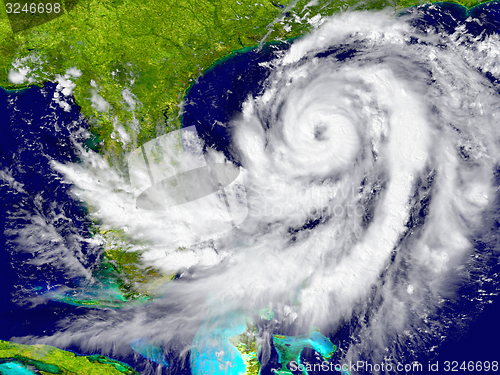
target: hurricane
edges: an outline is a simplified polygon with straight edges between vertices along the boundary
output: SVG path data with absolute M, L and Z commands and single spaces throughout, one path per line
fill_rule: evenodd
M 429 355 L 451 335 L 467 327 L 494 298 L 498 291 L 498 195 L 500 151 L 499 36 L 486 20 L 472 17 L 457 21 L 449 10 L 433 25 L 426 20 L 438 6 L 431 5 L 395 14 L 387 12 L 347 12 L 331 17 L 306 36 L 278 44 L 261 45 L 251 52 L 263 58 L 253 63 L 254 76 L 216 76 L 231 63 L 231 58 L 194 83 L 184 103 L 184 128 L 179 131 L 185 154 L 188 131 L 198 151 L 190 157 L 237 168 L 236 190 L 210 190 L 213 200 L 201 198 L 165 209 L 138 208 L 138 197 L 144 189 L 132 183 L 133 165 L 121 169 L 96 152 L 82 146 L 85 130 L 73 129 L 73 144 L 78 160 L 49 162 L 75 200 L 87 203 L 93 220 L 106 230 L 122 230 L 125 252 L 138 254 L 144 271 L 156 269 L 155 297 L 144 303 L 118 309 L 89 309 L 58 321 L 59 329 L 49 334 L 19 336 L 15 340 L 114 353 L 130 353 L 145 343 L 156 347 L 164 361 L 156 360 L 143 368 L 143 373 L 180 373 L 190 367 L 193 374 L 229 373 L 238 360 L 226 340 L 253 325 L 257 353 L 263 374 L 280 368 L 273 352 L 274 335 L 299 336 L 318 330 L 339 348 L 332 360 L 340 365 L 365 361 L 386 365 L 375 369 L 349 367 L 350 373 L 413 373 L 395 366 L 399 363 L 409 363 Z M 26 214 L 11 207 L 10 217 L 19 219 L 15 230 L 7 228 L 17 251 L 31 254 L 25 261 L 92 284 L 92 267 L 105 239 L 56 231 L 56 220 L 69 220 L 64 208 L 55 203 L 47 209 L 59 218 L 47 222 L 42 214 Z M 222 231 L 214 223 L 225 215 L 232 200 L 245 208 L 245 216 Z M 40 296 L 20 291 L 17 297 L 25 303 L 42 304 L 70 288 L 60 284 Z M 202 87 L 210 79 L 232 88 L 222 91 L 213 83 L 206 106 Z M 23 195 L 23 189 L 5 170 L 2 178 Z

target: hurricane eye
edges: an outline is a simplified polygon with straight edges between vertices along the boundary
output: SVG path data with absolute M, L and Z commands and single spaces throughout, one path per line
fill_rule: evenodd
M 328 139 L 328 135 L 327 133 L 328 129 L 326 125 L 316 125 L 314 128 L 314 138 L 319 141 L 323 141 Z

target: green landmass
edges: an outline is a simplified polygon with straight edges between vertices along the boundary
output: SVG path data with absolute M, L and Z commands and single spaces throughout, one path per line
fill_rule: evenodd
M 20 363 L 27 366 L 36 368 L 42 375 L 56 374 L 67 375 L 100 375 L 104 374 L 111 375 L 140 375 L 126 364 L 113 360 L 101 355 L 79 356 L 71 352 L 44 345 L 24 345 L 0 340 L 0 363 L 5 363 L 10 361 Z
M 17 33 L 12 32 L 4 4 L 0 3 L 0 85 L 7 89 L 20 88 L 8 81 L 8 74 L 15 59 L 30 67 L 32 84 L 41 84 L 47 80 L 54 81 L 57 74 L 64 75 L 67 69 L 75 67 L 82 71 L 82 76 L 75 80 L 77 84 L 73 92 L 77 103 L 91 123 L 92 129 L 104 143 L 104 149 L 111 155 L 119 155 L 123 149 L 131 149 L 167 131 L 180 128 L 180 106 L 185 92 L 198 76 L 218 59 L 242 48 L 257 45 L 267 32 L 267 25 L 282 12 L 282 8 L 267 1 L 249 1 L 191 0 L 187 1 L 143 0 L 81 0 L 72 10 L 49 22 Z M 130 144 L 124 146 L 117 137 L 112 139 L 118 123 L 134 138 Z M 108 111 L 102 111 L 92 104 L 91 96 L 97 93 L 109 103 Z M 168 119 L 166 127 L 164 113 Z
M 62 0 L 61 16 L 52 19 L 35 14 L 22 14 L 22 21 L 9 23 L 4 1 L 0 3 L 0 86 L 6 89 L 18 89 L 27 85 L 41 85 L 47 81 L 57 81 L 56 75 L 64 76 L 68 68 L 77 67 L 83 74 L 78 78 L 73 78 L 76 84 L 73 92 L 76 102 L 90 122 L 92 130 L 98 137 L 94 145 L 109 156 L 114 163 L 123 164 L 120 156 L 124 150 L 130 150 L 161 134 L 179 128 L 182 99 L 192 83 L 216 61 L 240 50 L 255 46 L 264 41 L 280 41 L 301 36 L 317 26 L 318 19 L 346 9 L 380 9 L 388 6 L 399 8 L 420 4 L 418 0 L 349 0 L 319 1 L 225 0 Z M 13 62 L 23 67 L 29 67 L 28 81 L 17 85 L 10 82 L 8 78 Z M 124 142 L 119 136 L 120 125 L 131 137 L 130 143 Z M 459 0 L 460 4 L 470 7 L 481 2 L 476 0 Z M 42 0 L 53 3 L 59 0 Z
M 260 363 L 258 359 L 258 354 L 259 348 L 256 339 L 257 333 L 257 329 L 255 325 L 249 325 L 247 322 L 247 329 L 241 334 L 234 337 L 230 337 L 229 340 L 231 344 L 235 346 L 240 353 L 245 365 L 246 370 L 243 375 L 259 375 L 260 371 Z
M 101 230 L 100 233 L 105 241 L 105 246 L 100 266 L 95 273 L 96 277 L 102 280 L 114 279 L 126 300 L 147 299 L 155 294 L 155 287 L 158 283 L 173 279 L 177 275 L 163 275 L 158 271 L 150 267 L 144 266 L 141 259 L 141 253 L 134 251 L 126 251 L 127 247 L 134 243 L 123 231 L 113 230 Z

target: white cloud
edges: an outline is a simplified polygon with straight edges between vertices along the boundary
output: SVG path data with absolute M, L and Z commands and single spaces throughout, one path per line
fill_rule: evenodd
M 91 104 L 92 108 L 93 108 L 100 112 L 106 112 L 109 110 L 110 106 L 108 102 L 101 96 L 98 94 L 96 90 L 92 90 L 91 100 Z
M 79 78 L 82 74 L 82 71 L 75 67 L 72 67 L 66 70 L 66 75 L 67 75 L 71 76 L 75 78 Z
M 28 80 L 27 76 L 31 69 L 27 67 L 25 67 L 17 70 L 13 69 L 10 70 L 8 76 L 9 81 L 14 84 L 21 84 Z
M 131 111 L 134 111 L 136 107 L 136 99 L 137 99 L 134 94 L 133 94 L 129 88 L 126 88 L 122 90 L 122 96 L 125 102 L 129 107 Z

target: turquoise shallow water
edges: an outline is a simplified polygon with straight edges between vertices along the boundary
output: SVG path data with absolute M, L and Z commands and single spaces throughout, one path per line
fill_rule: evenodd
M 36 375 L 36 373 L 32 371 L 22 364 L 17 362 L 10 362 L 8 363 L 0 364 L 0 374 L 5 375 Z
M 156 363 L 161 364 L 165 366 L 169 365 L 165 358 L 162 347 L 159 345 L 141 339 L 133 342 L 130 345 L 132 349 L 144 357 Z
M 193 375 L 242 375 L 246 372 L 246 367 L 240 352 L 230 343 L 229 338 L 243 333 L 247 329 L 245 317 L 240 316 L 233 316 L 225 322 L 217 320 L 213 321 L 209 319 L 203 322 L 193 341 L 193 347 L 191 353 L 191 370 Z

